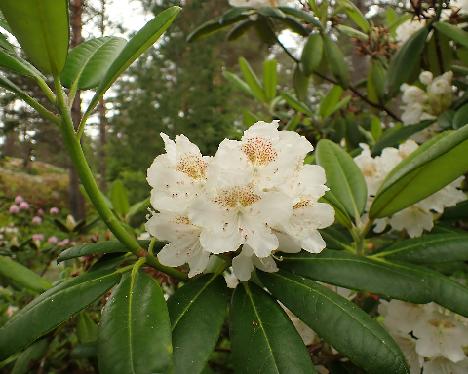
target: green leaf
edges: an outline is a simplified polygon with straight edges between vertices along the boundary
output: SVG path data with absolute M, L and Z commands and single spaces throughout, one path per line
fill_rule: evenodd
M 383 251 L 376 254 L 377 257 L 383 257 L 391 259 L 419 264 L 427 264 L 456 261 L 468 261 L 468 234 L 463 233 L 461 234 L 453 233 L 455 234 L 434 234 L 398 242 L 383 249 Z
M 78 339 L 81 344 L 87 344 L 97 342 L 98 336 L 98 327 L 96 323 L 87 312 L 83 311 L 78 316 L 77 328 L 76 329 Z
M 181 374 L 189 373 L 194 374 L 202 372 L 209 357 L 215 347 L 225 317 L 229 294 L 223 279 L 218 276 L 207 275 L 189 282 L 179 289 L 175 293 L 168 301 L 168 306 L 172 324 L 173 336 L 175 374 Z
M 1 48 L 10 53 L 15 53 L 15 47 L 11 44 L 10 43 L 7 38 L 3 33 L 0 33 L 0 48 Z
M 352 362 L 364 369 L 368 373 L 409 373 L 405 358 L 398 346 L 378 322 L 373 319 L 351 302 L 340 296 L 331 290 L 313 281 L 284 272 L 276 273 L 259 273 L 259 278 L 272 294 L 288 307 L 293 313 L 309 326 L 322 338 L 339 352 L 349 357 Z
M 61 82 L 64 87 L 70 88 L 73 86 L 81 90 L 85 90 L 94 88 L 98 86 L 101 80 L 112 63 L 122 50 L 126 43 L 126 39 L 115 37 L 101 37 L 89 40 L 72 49 L 67 57 L 65 65 L 61 75 Z
M 430 126 L 434 122 L 431 120 L 426 120 L 417 124 L 409 126 L 396 126 L 392 128 L 387 129 L 384 133 L 372 148 L 372 155 L 374 156 L 379 155 L 384 148 L 389 147 L 393 147 L 397 146 L 402 142 L 407 139 L 412 135 Z
M 0 49 L 0 67 L 7 69 L 21 75 L 44 79 L 42 75 L 36 68 L 20 57 L 15 55 L 11 53 Z
M 259 101 L 263 102 L 267 101 L 264 90 L 260 82 L 248 61 L 244 57 L 240 57 L 239 62 L 240 68 L 244 77 L 245 82 L 246 82 L 250 89 L 250 90 Z
M 351 20 L 365 32 L 367 33 L 370 29 L 370 25 L 368 21 L 361 12 L 358 7 L 348 0 L 338 0 L 338 4 L 343 7 L 346 14 Z
M 306 28 L 304 27 L 302 23 L 297 21 L 295 18 L 288 16 L 277 20 L 281 23 L 282 23 L 293 32 L 301 36 L 306 37 L 309 35 L 310 31 Z
M 64 0 L 22 0 L 18 2 L 17 0 L 2 0 L 0 4 L 0 8 L 8 23 L 22 48 L 33 64 L 45 73 L 49 73 L 56 74 L 60 73 L 65 63 L 68 50 L 69 35 L 68 14 L 68 1 Z
M 461 175 L 465 174 L 468 170 L 468 126 L 464 127 L 426 143 L 404 160 L 388 174 L 377 194 L 370 208 L 370 216 L 374 218 L 386 217 L 423 199 L 438 191 Z
M 367 202 L 367 186 L 364 178 L 360 170 L 351 157 L 340 147 L 328 139 L 323 139 L 318 142 L 316 153 L 317 163 L 325 169 L 327 177 L 327 184 L 334 196 L 344 207 L 350 216 L 355 218 L 359 217 L 364 210 Z
M 48 347 L 48 340 L 45 338 L 34 343 L 23 352 L 19 355 L 12 370 L 10 374 L 26 374 L 31 373 L 31 367 L 33 367 L 32 363 L 33 364 L 41 359 L 47 351 Z
M 319 28 L 322 28 L 322 25 L 318 19 L 314 17 L 311 13 L 302 11 L 298 9 L 287 7 L 279 7 L 280 10 L 284 13 L 288 15 L 296 18 L 300 20 L 313 25 Z
M 116 272 L 103 271 L 89 273 L 63 282 L 46 291 L 27 305 L 21 310 L 0 329 L 0 361 L 23 349 L 39 338 L 55 328 L 60 324 L 96 300 L 117 282 L 120 278 L 120 273 Z
M 263 66 L 263 82 L 265 94 L 268 101 L 272 100 L 276 97 L 277 83 L 277 61 L 274 59 L 269 59 L 264 61 Z
M 309 36 L 305 45 L 302 52 L 301 59 L 302 66 L 305 74 L 310 75 L 318 68 L 322 60 L 323 52 L 323 42 L 321 34 L 315 33 Z
M 124 374 L 131 373 L 137 374 L 158 373 L 166 373 L 172 362 L 172 350 L 170 321 L 166 303 L 160 286 L 153 278 L 135 267 L 133 271 L 124 275 L 119 284 L 114 290 L 103 311 L 99 331 L 98 356 L 100 373 Z
M 356 38 L 360 40 L 365 41 L 367 42 L 369 38 L 368 35 L 352 27 L 345 25 L 338 25 L 337 28 L 340 32 L 347 36 L 351 38 Z
M 298 99 L 302 101 L 307 101 L 308 97 L 309 78 L 305 75 L 301 68 L 300 64 L 296 64 L 293 75 L 293 85 L 294 91 Z
M 232 27 L 227 36 L 227 41 L 232 41 L 236 40 L 243 35 L 255 25 L 256 21 L 256 20 L 247 19 L 241 21 Z
M 403 271 L 399 266 L 351 254 L 341 250 L 327 249 L 318 254 L 301 253 L 292 255 L 284 255 L 281 267 L 295 274 L 312 279 L 329 283 L 351 289 L 368 291 L 390 297 L 415 303 L 426 303 L 432 301 L 424 281 L 416 271 Z
M 349 75 L 349 69 L 347 65 L 343 54 L 336 43 L 330 39 L 329 35 L 323 35 L 324 49 L 326 60 L 334 77 L 335 77 L 340 85 L 345 88 L 349 85 L 350 78 Z
M 297 111 L 307 115 L 312 118 L 313 114 L 310 108 L 304 103 L 296 99 L 295 97 L 288 93 L 284 93 L 280 96 L 288 103 L 289 106 Z
M 373 99 L 373 102 L 377 103 L 382 101 L 385 95 L 385 84 L 386 72 L 380 60 L 376 59 L 372 59 L 367 84 L 368 90 L 370 98 Z
M 381 258 L 368 258 L 354 255 L 341 251 L 327 249 L 319 254 L 302 253 L 291 255 L 284 255 L 280 267 L 298 275 L 351 289 L 367 291 L 414 303 L 425 303 L 434 302 L 443 306 L 450 310 L 463 316 L 468 316 L 468 288 L 432 270 L 413 264 L 390 262 Z
M 408 81 L 415 71 L 415 70 L 419 68 L 421 57 L 429 31 L 427 27 L 423 27 L 412 35 L 392 58 L 387 75 L 387 85 L 389 94 L 393 96 L 398 93 L 402 84 Z
M 334 111 L 335 106 L 337 105 L 343 92 L 343 90 L 340 86 L 334 85 L 331 89 L 320 102 L 319 111 L 321 118 L 325 118 L 331 115 Z
M 315 370 L 306 348 L 288 316 L 270 295 L 254 284 L 244 283 L 236 288 L 232 299 L 230 334 L 232 349 L 232 359 L 236 373 L 286 374 L 293 373 L 297 374 L 302 373 L 307 374 L 314 373 Z
M 457 110 L 454 115 L 452 121 L 452 125 L 454 129 L 458 129 L 468 124 L 468 103 L 466 103 Z
M 198 27 L 189 34 L 187 38 L 187 42 L 192 42 L 207 36 L 226 27 L 246 18 L 254 12 L 250 9 L 240 8 L 233 8 L 228 10 L 224 15 L 214 20 L 210 20 L 204 23 Z
M 24 266 L 8 257 L 4 256 L 0 256 L 0 275 L 7 278 L 11 280 L 15 283 L 19 285 L 27 288 L 34 291 L 41 292 L 51 287 L 51 283 L 34 272 L 30 270 Z
M 181 8 L 174 6 L 160 13 L 153 19 L 147 22 L 128 42 L 117 57 L 116 57 L 100 82 L 84 116 L 87 117 L 93 110 L 103 95 L 117 79 L 135 60 L 154 44 L 171 25 L 179 13 Z
M 96 255 L 108 253 L 122 253 L 129 252 L 128 247 L 120 242 L 116 241 L 106 241 L 104 242 L 79 244 L 71 247 L 61 252 L 58 257 L 57 261 L 60 262 L 71 259 L 83 256 Z M 140 245 L 146 248 L 150 241 L 139 241 Z
M 434 22 L 434 27 L 443 34 L 450 38 L 450 39 L 463 46 L 468 48 L 468 32 L 465 31 L 460 27 L 450 24 L 446 22 Z
M 128 192 L 124 185 L 120 180 L 115 180 L 112 185 L 110 192 L 110 198 L 112 205 L 114 209 L 121 217 L 125 217 L 128 212 L 130 207 L 128 197 Z
M 247 83 L 246 83 L 236 75 L 230 72 L 224 70 L 223 74 L 224 78 L 230 82 L 231 84 L 244 93 L 252 96 L 255 97 L 254 93 L 252 91 Z

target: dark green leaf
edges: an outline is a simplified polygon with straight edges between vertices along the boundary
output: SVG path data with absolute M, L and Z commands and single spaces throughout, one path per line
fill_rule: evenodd
M 172 323 L 173 335 L 175 374 L 181 374 L 189 373 L 194 374 L 202 372 L 209 357 L 215 346 L 225 317 L 229 294 L 223 279 L 212 275 L 207 275 L 189 282 L 179 289 L 167 302 Z
M 294 91 L 296 95 L 297 98 L 302 101 L 307 101 L 308 97 L 309 77 L 306 76 L 302 70 L 300 64 L 296 64 L 293 75 L 293 83 Z
M 93 243 L 88 243 L 76 245 L 69 248 L 61 252 L 58 257 L 57 261 L 59 262 L 83 256 L 104 254 L 105 253 L 119 253 L 130 252 L 126 245 L 121 243 L 117 241 L 105 241 L 107 242 Z M 140 245 L 146 248 L 150 241 L 139 241 Z
M 328 93 L 324 96 L 320 102 L 319 113 L 321 117 L 326 118 L 331 115 L 334 111 L 335 106 L 337 105 L 343 92 L 343 90 L 340 86 L 334 85 Z
M 370 29 L 370 24 L 361 12 L 358 7 L 348 0 L 338 0 L 338 4 L 343 7 L 346 14 L 351 20 L 365 32 L 367 33 Z
M 46 338 L 39 340 L 26 349 L 26 350 L 19 355 L 12 370 L 10 374 L 27 374 L 31 373 L 31 368 L 34 362 L 39 361 L 43 357 L 47 350 L 48 346 L 48 341 Z
M 389 94 L 393 96 L 398 93 L 402 84 L 408 81 L 416 69 L 419 68 L 419 63 L 421 59 L 422 52 L 424 48 L 426 39 L 429 31 L 427 27 L 423 27 L 412 35 L 394 56 L 391 61 L 387 77 L 387 82 Z
M 11 280 L 18 285 L 22 286 L 34 291 L 41 292 L 51 287 L 51 283 L 34 272 L 30 270 L 24 266 L 8 257 L 4 256 L 0 256 L 0 275 L 7 278 Z
M 21 57 L 14 55 L 9 52 L 4 51 L 0 49 L 0 67 L 4 68 L 11 71 L 24 76 L 37 77 L 43 78 L 42 74 L 39 71 L 26 61 L 21 58 Z
M 372 155 L 374 156 L 379 155 L 384 148 L 389 147 L 393 147 L 397 146 L 402 142 L 407 139 L 412 135 L 430 126 L 434 122 L 431 120 L 426 120 L 417 124 L 409 126 L 396 126 L 385 131 L 381 137 L 372 148 Z
M 313 25 L 317 27 L 321 28 L 322 26 L 319 20 L 312 15 L 312 13 L 305 12 L 298 9 L 287 7 L 279 7 L 280 10 L 284 13 L 288 15 L 296 18 L 305 22 Z
M 112 184 L 110 192 L 110 199 L 113 207 L 116 213 L 120 215 L 121 217 L 125 217 L 128 212 L 130 207 L 129 202 L 128 196 L 128 192 L 124 185 L 120 180 L 115 180 Z
M 272 294 L 288 307 L 293 313 L 314 330 L 317 334 L 338 351 L 350 358 L 353 362 L 370 373 L 380 374 L 385 373 L 409 373 L 405 358 L 397 345 L 379 323 L 370 317 L 353 303 L 340 296 L 331 290 L 313 281 L 284 272 L 276 273 L 259 273 L 259 278 Z
M 336 43 L 327 35 L 323 35 L 323 43 L 326 60 L 334 77 L 335 77 L 340 85 L 345 88 L 349 85 L 350 78 L 349 75 L 349 69 L 345 60 L 345 58 L 342 52 Z
M 389 173 L 379 190 L 370 208 L 370 216 L 377 218 L 388 216 L 421 200 L 433 194 L 468 171 L 468 126 L 464 127 L 428 142 L 421 146 Z
M 431 301 L 424 279 L 420 278 L 419 273 L 403 270 L 395 265 L 369 259 L 361 256 L 357 256 L 344 251 L 327 249 L 318 254 L 301 253 L 283 256 L 281 267 L 295 274 L 355 290 L 362 290 L 416 303 L 426 303 Z
M 22 48 L 33 64 L 45 73 L 49 73 L 56 74 L 60 73 L 65 63 L 68 50 L 69 35 L 68 14 L 68 1 L 64 0 L 22 0 L 18 2 L 17 0 L 2 0 L 0 4 L 0 9 L 5 17 L 14 34 L 18 40 Z
M 251 95 L 255 97 L 254 93 L 252 91 L 247 83 L 246 83 L 236 75 L 227 71 L 223 71 L 223 76 L 234 86 L 238 89 L 246 94 Z
M 452 125 L 454 129 L 458 129 L 468 124 L 468 103 L 466 103 L 457 110 L 454 115 L 452 121 Z
M 344 207 L 351 217 L 359 217 L 365 208 L 367 201 L 367 186 L 364 178 L 360 170 L 351 157 L 342 149 L 330 140 L 324 139 L 319 141 L 316 151 L 317 163 L 325 169 L 327 177 L 327 184 L 334 196 Z
M 145 273 L 135 268 L 132 272 L 124 275 L 119 284 L 114 290 L 103 311 L 99 331 L 98 357 L 99 361 L 99 373 L 126 374 L 132 373 L 136 374 L 165 373 L 172 363 L 172 350 L 170 321 L 166 303 L 160 286 L 154 279 Z
M 255 284 L 244 283 L 235 289 L 231 307 L 231 329 L 230 333 L 232 348 L 232 358 L 236 373 L 250 374 L 248 373 L 277 374 L 302 373 L 307 374 L 314 373 L 315 370 L 307 350 L 289 318 L 272 297 Z
M 290 94 L 288 93 L 284 93 L 280 96 L 287 102 L 289 106 L 297 111 L 307 115 L 311 117 L 313 116 L 311 109 L 304 103 L 298 100 Z
M 174 6 L 160 13 L 153 19 L 147 22 L 128 42 L 120 53 L 114 60 L 104 76 L 100 82 L 84 116 L 85 118 L 93 111 L 99 100 L 109 88 L 126 69 L 141 55 L 157 41 L 173 22 L 180 11 L 180 7 Z
M 437 22 L 433 25 L 436 29 L 457 43 L 467 48 L 468 48 L 468 32 L 464 31 L 461 27 L 450 24 L 446 22 Z
M 307 75 L 311 75 L 319 66 L 322 60 L 323 52 L 323 43 L 322 36 L 318 33 L 314 33 L 309 36 L 305 45 L 302 52 L 301 61 L 304 72 Z
M 426 264 L 456 261 L 468 261 L 468 234 L 434 234 L 408 240 L 398 242 L 385 248 L 382 252 L 380 252 L 375 256 L 408 262 L 420 264 Z
M 266 97 L 269 101 L 273 100 L 276 96 L 277 84 L 277 61 L 274 59 L 266 59 L 263 64 L 263 83 Z
M 90 273 L 61 283 L 50 289 L 32 301 L 21 310 L 0 329 L 0 361 L 23 349 L 39 338 L 55 328 L 61 323 L 93 302 L 115 284 L 120 278 L 120 273 L 116 272 L 103 271 Z
M 239 64 L 245 81 L 254 95 L 258 100 L 263 102 L 267 101 L 266 98 L 265 93 L 259 79 L 257 77 L 251 66 L 248 62 L 244 57 L 239 57 Z
M 63 70 L 61 74 L 61 81 L 64 87 L 70 88 L 74 86 L 81 90 L 85 90 L 94 88 L 98 86 L 101 80 L 112 63 L 124 47 L 126 43 L 126 39 L 115 37 L 101 37 L 86 41 L 78 46 L 71 50 L 68 56 Z
M 96 323 L 87 312 L 81 312 L 78 316 L 77 328 L 76 329 L 78 339 L 81 344 L 87 344 L 97 342 L 98 338 L 98 327 Z
M 247 19 L 243 20 L 232 27 L 227 36 L 227 39 L 230 41 L 236 40 L 241 36 L 244 34 L 254 26 L 256 22 L 255 20 Z

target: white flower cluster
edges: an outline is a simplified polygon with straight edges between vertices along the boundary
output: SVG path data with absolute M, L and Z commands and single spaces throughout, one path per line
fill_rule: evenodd
M 278 122 L 271 123 L 258 122 L 245 132 L 240 141 L 226 139 L 222 141 L 214 157 L 202 156 L 198 148 L 182 135 L 177 136 L 174 142 L 162 133 L 167 153 L 157 157 L 147 172 L 147 180 L 152 188 L 151 204 L 158 212 L 153 214 L 146 224 L 147 231 L 157 239 L 169 242 L 157 256 L 162 264 L 175 267 L 187 263 L 190 268 L 189 277 L 201 273 L 207 268 L 211 255 L 241 250 L 232 260 L 233 272 L 240 281 L 249 280 L 254 267 L 269 272 L 278 271 L 272 254 L 279 249 L 283 252 L 298 252 L 302 249 L 316 253 L 324 249 L 325 243 L 318 230 L 333 224 L 334 212 L 330 205 L 318 202 L 328 189 L 325 185 L 326 177 L 323 168 L 315 165 L 303 165 L 303 159 L 314 149 L 307 139 L 291 131 L 278 131 Z
M 400 25 L 397 27 L 395 36 L 397 42 L 400 46 L 404 44 L 411 36 L 425 25 L 425 21 L 424 20 L 416 19 L 411 19 L 404 22 Z
M 403 107 L 402 121 L 407 125 L 416 124 L 423 120 L 434 119 L 440 114 L 449 108 L 452 102 L 453 94 L 453 90 L 452 83 L 453 73 L 449 71 L 435 78 L 430 71 L 424 71 L 419 75 L 419 80 L 425 89 L 412 85 L 404 84 L 401 86 Z
M 466 199 L 465 194 L 459 188 L 461 185 L 464 177 L 460 177 L 437 192 L 413 205 L 402 210 L 389 217 L 375 220 L 374 232 L 381 233 L 389 224 L 393 230 L 405 230 L 411 238 L 421 236 L 424 230 L 429 231 L 433 228 L 434 213 L 443 214 L 445 207 L 453 206 Z M 373 199 L 388 173 L 402 161 L 419 147 L 413 140 L 408 140 L 397 148 L 388 147 L 384 149 L 380 156 L 372 157 L 368 144 L 361 144 L 362 153 L 353 159 L 363 173 L 367 183 L 369 195 L 367 209 L 369 209 Z
M 229 0 L 229 4 L 234 7 L 246 7 L 258 9 L 264 7 L 286 7 L 292 5 L 296 0 Z
M 382 301 L 379 307 L 379 314 L 384 317 L 384 324 L 399 345 L 410 364 L 411 374 L 420 374 L 422 369 L 423 374 L 439 374 L 443 373 L 458 374 L 464 374 L 468 372 L 468 357 L 465 353 L 468 346 L 468 319 L 455 314 L 435 304 L 417 305 L 395 300 L 388 302 Z

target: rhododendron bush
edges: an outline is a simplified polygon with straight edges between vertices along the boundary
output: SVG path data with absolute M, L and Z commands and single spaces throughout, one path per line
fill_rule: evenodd
M 466 373 L 468 369 L 468 241 L 467 226 L 468 208 L 465 175 L 468 171 L 468 9 L 466 1 L 413 2 L 402 5 L 406 12 L 374 6 L 364 15 L 352 1 L 291 1 L 229 0 L 230 8 L 219 18 L 202 23 L 186 40 L 195 49 L 200 38 L 228 29 L 227 41 L 257 36 L 270 48 L 271 56 L 264 63 L 261 79 L 247 59 L 239 57 L 240 74 L 224 71 L 225 81 L 251 100 L 253 109 L 244 107 L 233 137 L 222 141 L 213 155 L 203 155 L 188 133 L 171 138 L 162 132 L 165 149 L 146 171 L 151 193 L 143 235 L 129 226 L 118 193 L 109 201 L 99 189 L 79 142 L 87 122 L 100 100 L 124 71 L 168 29 L 181 9 L 173 6 L 154 17 L 127 42 L 113 36 L 94 39 L 69 49 L 67 1 L 2 0 L 0 7 L 8 27 L 22 50 L 0 48 L 1 86 L 21 99 L 58 128 L 89 199 L 114 237 L 108 241 L 73 246 L 58 253 L 58 262 L 92 255 L 99 259 L 87 271 L 41 288 L 45 290 L 0 327 L 0 360 L 20 362 L 75 314 L 100 304 L 97 337 L 90 342 L 101 373 L 207 373 L 211 372 L 262 373 Z M 45 106 L 7 79 L 11 72 L 32 78 L 51 101 Z M 79 124 L 73 124 L 69 105 L 79 90 L 93 90 L 93 96 Z M 290 82 L 278 83 L 278 69 L 290 69 Z M 10 214 L 20 213 L 20 202 L 11 205 Z M 41 282 L 39 275 L 25 272 L 23 276 Z M 284 43 L 285 35 L 294 41 L 294 48 Z

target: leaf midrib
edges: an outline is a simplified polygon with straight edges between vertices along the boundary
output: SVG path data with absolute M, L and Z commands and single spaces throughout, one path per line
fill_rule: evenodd
M 270 275 L 276 276 L 285 279 L 285 280 L 296 284 L 303 288 L 304 288 L 310 292 L 315 293 L 320 296 L 326 299 L 331 303 L 341 310 L 351 318 L 361 324 L 365 329 L 369 331 L 372 336 L 373 336 L 389 349 L 389 350 L 398 361 L 400 361 L 400 356 L 397 351 L 396 353 L 393 347 L 389 346 L 387 342 L 378 336 L 367 324 L 367 323 L 358 318 L 354 316 L 328 296 L 322 293 L 318 290 L 307 286 L 307 285 L 297 281 L 284 276 L 278 273 L 271 273 Z M 410 373 L 409 372 L 405 367 L 406 373 Z

